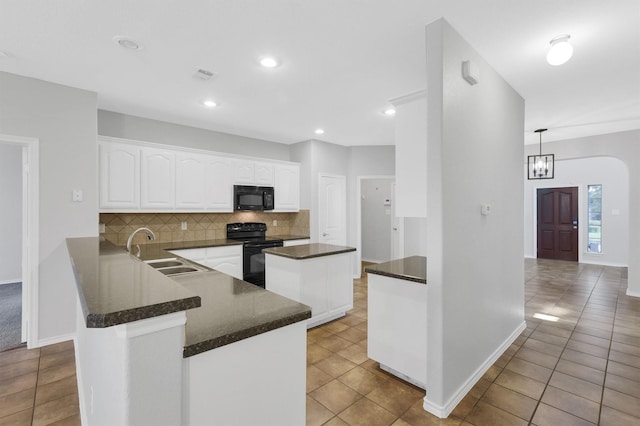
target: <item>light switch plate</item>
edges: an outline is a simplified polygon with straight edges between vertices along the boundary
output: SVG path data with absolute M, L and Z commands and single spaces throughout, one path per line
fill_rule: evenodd
M 75 202 L 82 202 L 83 200 L 83 191 L 80 189 L 74 189 L 72 192 L 72 201 Z

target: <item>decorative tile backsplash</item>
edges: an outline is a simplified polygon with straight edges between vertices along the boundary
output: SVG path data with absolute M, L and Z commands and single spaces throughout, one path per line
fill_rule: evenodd
M 100 223 L 105 225 L 105 232 L 101 235 L 116 245 L 125 246 L 130 234 L 139 227 L 148 227 L 154 232 L 158 242 L 187 241 L 194 241 L 208 239 L 226 239 L 226 224 L 238 222 L 265 222 L 268 228 L 267 232 L 268 236 L 288 234 L 306 236 L 310 236 L 309 210 L 301 210 L 297 213 L 274 213 L 252 212 L 216 213 L 101 213 L 99 217 Z M 144 233 L 140 233 L 134 238 L 134 243 L 141 244 L 148 242 Z M 187 222 L 187 231 L 181 228 L 182 222 Z M 277 225 L 272 224 L 276 221 Z

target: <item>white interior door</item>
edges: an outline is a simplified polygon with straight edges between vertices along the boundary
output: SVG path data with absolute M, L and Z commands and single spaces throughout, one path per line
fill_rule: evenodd
M 404 217 L 397 217 L 396 202 L 396 182 L 391 182 L 391 213 L 390 217 L 391 223 L 391 260 L 404 258 Z
M 319 197 L 318 242 L 337 245 L 346 246 L 346 177 L 338 175 L 319 174 Z

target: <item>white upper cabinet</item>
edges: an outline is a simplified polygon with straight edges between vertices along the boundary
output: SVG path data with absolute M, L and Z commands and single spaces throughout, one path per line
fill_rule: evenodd
M 395 123 L 395 148 L 396 192 L 395 196 L 396 208 L 396 216 L 401 217 L 426 217 L 427 197 L 427 138 L 426 119 L 427 109 L 425 92 L 421 91 L 390 101 L 396 108 Z
M 236 160 L 234 164 L 234 184 L 239 185 L 273 186 L 274 182 L 274 165 L 269 163 L 252 161 L 253 160 Z
M 241 185 L 253 185 L 255 180 L 255 162 L 247 160 L 235 160 L 234 163 L 234 169 L 233 173 L 234 179 L 234 184 Z
M 100 207 L 106 209 L 138 209 L 140 205 L 140 147 L 118 143 L 99 143 L 99 173 Z
M 207 156 L 205 167 L 205 206 L 208 211 L 233 212 L 233 160 L 223 157 L 211 156 Z
M 275 211 L 298 211 L 300 194 L 299 173 L 299 164 L 294 163 L 237 157 L 189 148 L 169 146 L 103 136 L 99 136 L 99 170 L 100 210 L 104 212 L 168 211 L 177 212 L 233 212 L 233 185 L 275 186 Z
M 274 186 L 275 202 L 275 211 L 299 211 L 300 199 L 300 169 L 298 165 L 281 165 L 279 164 L 275 166 L 275 182 Z
M 260 186 L 274 186 L 274 165 L 269 163 L 255 162 L 255 185 Z
M 175 205 L 176 209 L 205 209 L 205 184 L 206 180 L 205 175 L 207 156 L 195 153 L 177 153 L 175 157 L 176 188 L 175 193 Z
M 143 147 L 141 150 L 141 209 L 168 210 L 173 210 L 175 205 L 175 152 L 168 150 Z

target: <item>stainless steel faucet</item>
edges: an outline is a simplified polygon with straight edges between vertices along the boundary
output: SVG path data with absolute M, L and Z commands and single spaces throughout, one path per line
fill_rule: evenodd
M 134 236 L 139 232 L 144 232 L 147 234 L 147 238 L 151 241 L 151 240 L 155 240 L 156 237 L 153 231 L 148 228 L 144 227 L 140 227 L 132 232 L 128 239 L 127 244 L 127 251 L 131 253 L 131 246 Z M 140 258 L 140 248 L 138 244 L 137 246 L 137 251 L 136 256 Z

